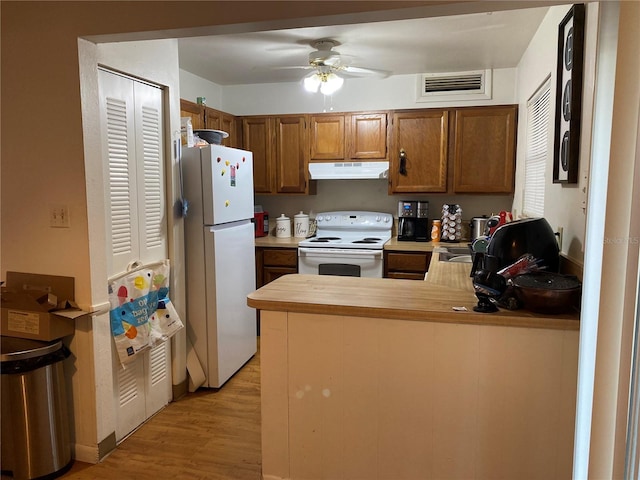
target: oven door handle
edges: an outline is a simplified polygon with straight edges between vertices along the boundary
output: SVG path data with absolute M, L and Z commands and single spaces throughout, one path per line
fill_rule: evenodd
M 320 255 L 324 256 L 329 255 L 335 255 L 336 260 L 341 256 L 357 256 L 375 258 L 383 258 L 383 250 L 371 250 L 349 249 L 330 248 L 324 249 L 299 247 L 298 250 L 299 257 L 303 255 L 308 256 Z

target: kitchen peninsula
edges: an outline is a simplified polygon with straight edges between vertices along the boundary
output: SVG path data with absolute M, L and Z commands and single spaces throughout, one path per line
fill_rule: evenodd
M 263 479 L 333 478 L 456 479 L 465 478 L 486 479 L 505 478 L 558 479 L 571 477 L 578 355 L 579 315 L 540 316 L 524 310 L 482 314 L 471 311 L 476 302 L 465 265 L 437 261 L 433 256 L 426 281 L 299 275 L 285 275 L 249 295 L 247 304 L 261 310 L 262 432 Z

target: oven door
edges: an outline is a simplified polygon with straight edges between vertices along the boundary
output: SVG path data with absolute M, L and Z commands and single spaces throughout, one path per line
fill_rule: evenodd
M 298 270 L 300 274 L 311 274 L 353 276 L 376 278 L 382 278 L 383 274 L 383 250 L 327 248 L 312 248 L 298 247 Z

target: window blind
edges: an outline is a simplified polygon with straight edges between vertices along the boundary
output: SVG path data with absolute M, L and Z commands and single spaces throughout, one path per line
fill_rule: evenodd
M 530 99 L 527 105 L 527 119 L 525 163 L 525 174 L 523 204 L 523 215 L 531 217 L 544 217 L 545 173 L 549 149 L 548 148 L 550 123 L 550 77 L 547 78 Z

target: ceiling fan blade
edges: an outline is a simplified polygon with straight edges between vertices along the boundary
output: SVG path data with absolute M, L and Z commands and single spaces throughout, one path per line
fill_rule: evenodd
M 390 74 L 390 72 L 383 70 L 367 68 L 351 66 L 341 66 L 338 70 L 342 73 L 352 76 L 364 76 L 373 75 L 382 78 L 388 77 Z
M 270 70 L 311 70 L 317 68 L 311 65 L 296 65 L 294 66 L 273 66 L 267 67 L 269 71 Z

